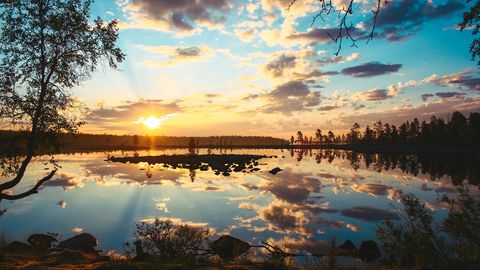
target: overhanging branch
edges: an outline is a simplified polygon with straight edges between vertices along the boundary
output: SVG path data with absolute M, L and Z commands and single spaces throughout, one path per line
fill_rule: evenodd
M 35 186 L 31 189 L 25 192 L 19 194 L 13 195 L 6 194 L 2 193 L 0 193 L 0 201 L 4 199 L 7 200 L 16 200 L 24 198 L 33 194 L 34 194 L 38 193 L 38 189 L 46 182 L 52 178 L 56 172 L 56 169 L 50 172 L 50 174 L 49 174 L 37 182 Z

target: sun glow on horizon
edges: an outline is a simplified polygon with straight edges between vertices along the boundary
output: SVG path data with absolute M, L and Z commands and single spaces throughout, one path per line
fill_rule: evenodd
M 155 129 L 159 127 L 163 119 L 159 118 L 155 116 L 151 116 L 147 118 L 143 117 L 142 117 L 135 123 L 140 123 L 145 125 L 146 126 L 151 129 Z
M 142 124 L 152 130 L 159 128 L 162 124 L 162 122 L 166 120 L 170 117 L 176 115 L 174 114 L 170 114 L 168 115 L 161 116 L 159 117 L 155 116 L 143 117 L 139 118 L 139 120 L 133 123 L 139 124 Z

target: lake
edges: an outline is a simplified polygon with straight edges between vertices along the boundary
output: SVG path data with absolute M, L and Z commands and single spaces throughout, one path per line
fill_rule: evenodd
M 82 231 L 94 234 L 100 240 L 99 249 L 122 251 L 122 243 L 133 240 L 132 232 L 135 222 L 151 220 L 156 217 L 168 218 L 195 226 L 209 226 L 215 235 L 227 233 L 254 244 L 267 240 L 289 247 L 307 246 L 328 241 L 335 235 L 338 244 L 348 239 L 357 244 L 362 241 L 375 238 L 374 229 L 386 218 L 397 219 L 397 214 L 393 207 L 400 207 L 395 196 L 395 190 L 414 193 L 427 203 L 428 207 L 436 212 L 439 219 L 447 214 L 438 199 L 441 194 L 455 195 L 457 183 L 470 184 L 475 197 L 479 196 L 477 187 L 479 170 L 472 159 L 467 157 L 430 157 L 363 154 L 338 150 L 259 150 L 242 149 L 238 150 L 213 150 L 213 154 L 252 154 L 270 156 L 258 160 L 258 171 L 246 172 L 233 172 L 228 176 L 216 174 L 211 170 L 194 170 L 167 167 L 162 164 L 107 162 L 108 157 L 134 156 L 133 152 L 107 152 L 63 154 L 55 157 L 61 167 L 54 178 L 47 183 L 38 194 L 14 202 L 2 201 L 0 207 L 9 209 L 0 220 L 0 232 L 10 240 L 24 240 L 32 233 L 59 233 L 62 240 Z M 35 180 L 44 176 L 52 167 L 48 163 L 49 157 L 38 157 L 30 165 L 25 179 L 13 192 L 18 192 L 32 186 Z M 185 154 L 187 149 L 139 151 L 137 156 Z M 274 175 L 268 171 L 276 167 L 283 170 Z M 199 154 L 205 154 L 208 150 L 202 149 Z

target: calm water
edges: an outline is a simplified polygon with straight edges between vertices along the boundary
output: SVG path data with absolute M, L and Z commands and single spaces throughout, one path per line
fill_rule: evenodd
M 414 193 L 427 202 L 428 207 L 437 211 L 440 217 L 446 214 L 438 200 L 439 194 L 455 194 L 455 183 L 468 182 L 469 175 L 475 175 L 458 160 L 453 162 L 455 168 L 437 159 L 426 161 L 417 157 L 385 157 L 374 155 L 356 155 L 351 152 L 339 151 L 310 151 L 304 152 L 284 150 L 228 150 L 227 153 L 274 155 L 278 157 L 261 159 L 259 164 L 260 171 L 249 173 L 233 173 L 229 176 L 216 175 L 211 171 L 190 171 L 186 169 L 169 169 L 161 165 L 112 163 L 105 161 L 108 155 L 121 156 L 134 154 L 130 152 L 120 152 L 61 155 L 56 156 L 61 168 L 56 176 L 38 194 L 16 202 L 1 201 L 0 208 L 9 208 L 0 221 L 0 231 L 10 239 L 22 240 L 32 233 L 56 232 L 64 239 L 82 231 L 97 235 L 102 249 L 121 251 L 121 244 L 132 239 L 132 230 L 135 222 L 160 217 L 168 217 L 181 222 L 197 225 L 208 225 L 217 234 L 228 233 L 256 245 L 263 240 L 274 241 L 290 247 L 329 240 L 335 235 L 338 243 L 350 238 L 355 243 L 374 238 L 374 229 L 382 219 L 396 217 L 391 205 L 398 206 L 395 196 L 396 189 Z M 25 190 L 48 171 L 45 158 L 38 158 L 30 165 L 26 179 L 15 191 Z M 139 152 L 140 156 L 181 153 L 186 150 L 167 150 L 161 151 Z M 283 170 L 274 176 L 267 171 L 278 166 Z M 471 187 L 477 196 L 478 187 Z

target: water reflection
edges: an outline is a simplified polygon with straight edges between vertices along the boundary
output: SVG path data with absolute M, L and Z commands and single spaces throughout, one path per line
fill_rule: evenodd
M 304 244 L 314 245 L 335 236 L 340 243 L 349 238 L 356 243 L 373 237 L 373 228 L 384 218 L 397 219 L 397 213 L 391 209 L 391 204 L 398 206 L 395 193 L 397 189 L 413 192 L 426 201 L 431 209 L 444 213 L 443 206 L 438 200 L 438 193 L 455 193 L 455 184 L 467 181 L 478 183 L 479 169 L 474 166 L 475 159 L 433 156 L 429 157 L 408 155 L 399 156 L 355 153 L 350 151 L 330 150 L 303 150 L 297 149 L 285 154 L 278 150 L 233 150 L 230 154 L 255 154 L 275 157 L 258 159 L 255 172 L 231 169 L 230 175 L 215 174 L 212 169 L 199 166 L 166 166 L 162 163 L 152 162 L 124 163 L 106 161 L 107 155 L 122 156 L 121 152 L 109 153 L 97 153 L 56 156 L 61 167 L 60 173 L 43 188 L 38 195 L 21 201 L 4 203 L 0 208 L 7 207 L 8 211 L 0 220 L 0 230 L 9 236 L 21 239 L 32 232 L 59 232 L 66 238 L 75 233 L 75 228 L 81 228 L 98 236 L 102 248 L 119 250 L 123 242 L 130 240 L 132 223 L 158 216 L 169 217 L 193 224 L 208 224 L 217 234 L 228 233 L 252 243 L 267 240 L 294 248 Z M 25 182 L 20 188 L 27 188 L 44 170 L 43 159 L 39 158 L 34 162 Z M 140 151 L 139 156 L 185 154 L 181 151 L 169 150 L 161 151 L 153 150 L 149 153 Z M 276 174 L 269 173 L 275 166 L 283 169 Z

